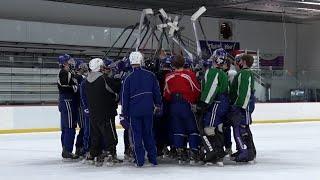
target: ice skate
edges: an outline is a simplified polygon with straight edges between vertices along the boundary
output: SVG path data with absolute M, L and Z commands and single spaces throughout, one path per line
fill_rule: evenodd
M 63 161 L 67 162 L 70 161 L 75 161 L 79 159 L 80 158 L 76 155 L 65 150 L 64 151 L 63 149 L 62 154 Z
M 100 155 L 100 156 L 95 157 L 94 160 L 94 165 L 97 167 L 99 167 L 103 166 L 104 159 L 103 156 Z
M 171 148 L 169 152 L 169 158 L 174 159 L 178 158 L 177 157 L 177 152 L 176 148 Z
M 191 150 L 190 153 L 190 165 L 195 166 L 195 165 L 199 165 L 201 164 L 200 160 L 199 151 L 197 150 Z
M 123 163 L 124 161 L 123 160 L 118 158 L 116 154 L 114 155 L 112 155 L 112 162 L 116 164 Z
M 233 152 L 232 153 L 232 148 L 230 147 L 231 148 L 226 148 L 224 152 L 225 152 L 225 156 L 227 157 L 231 157 L 231 156 Z
M 224 165 L 223 158 L 221 158 L 217 160 L 215 164 L 220 167 L 223 167 Z
M 77 148 L 75 154 L 76 155 L 81 159 L 84 159 L 85 157 L 85 153 L 83 148 L 81 147 L 82 148 Z
M 161 158 L 164 159 L 168 159 L 170 155 L 170 152 L 166 146 L 162 151 L 162 153 Z
M 113 158 L 112 154 L 108 151 L 104 151 L 106 152 L 103 152 L 102 156 L 106 165 L 109 166 L 113 166 L 114 165 Z
M 187 153 L 183 150 L 185 149 L 177 149 L 177 156 L 178 164 L 181 165 L 186 164 L 187 158 Z
M 89 152 L 85 154 L 85 157 L 82 161 L 83 164 L 93 165 L 94 163 L 94 157 L 91 156 Z
M 239 151 L 236 152 L 230 155 L 230 159 L 231 161 L 235 161 L 236 157 L 239 155 Z

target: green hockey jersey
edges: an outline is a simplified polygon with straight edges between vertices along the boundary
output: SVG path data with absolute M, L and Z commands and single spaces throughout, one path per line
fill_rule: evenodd
M 250 98 L 251 94 L 254 90 L 254 76 L 251 70 L 249 69 L 242 69 L 234 78 L 234 79 L 231 85 L 230 91 L 230 95 L 231 101 L 234 105 L 242 108 L 245 109 L 247 108 Z
M 200 100 L 208 104 L 212 104 L 216 98 L 220 95 L 224 93 L 228 93 L 228 77 L 226 73 L 220 69 L 214 68 L 209 68 L 205 73 L 204 78 L 202 81 L 202 89 L 201 96 Z

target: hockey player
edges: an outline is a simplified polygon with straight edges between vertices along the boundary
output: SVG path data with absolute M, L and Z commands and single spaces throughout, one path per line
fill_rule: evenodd
M 90 159 L 90 157 L 89 157 L 90 139 L 90 124 L 89 113 L 88 102 L 87 97 L 85 92 L 86 80 L 83 80 L 81 84 L 80 85 L 80 91 L 81 105 L 83 108 L 83 115 L 84 119 L 83 124 L 83 152 L 86 159 Z M 94 159 L 92 158 L 91 158 L 92 161 Z
M 143 63 L 143 56 L 140 52 L 136 51 L 131 53 L 129 57 L 133 70 L 125 79 L 123 82 L 121 95 L 122 113 L 123 117 L 129 121 L 132 138 L 133 147 L 136 166 L 140 167 L 144 165 L 145 157 L 145 150 L 148 152 L 147 156 L 150 163 L 157 166 L 157 153 L 156 146 L 154 141 L 152 129 L 153 119 L 153 114 L 160 110 L 161 102 L 161 98 L 159 86 L 156 77 L 153 73 L 148 71 L 141 67 Z
M 108 163 L 113 163 L 116 156 L 116 146 L 118 141 L 115 126 L 115 120 L 117 105 L 116 101 L 117 101 L 121 85 L 115 81 L 111 78 L 105 75 L 101 72 L 103 69 L 104 64 L 102 59 L 98 58 L 94 58 L 89 63 L 89 67 L 91 71 L 88 75 L 85 86 L 85 93 L 87 97 L 90 121 L 90 136 L 91 140 L 90 149 L 90 155 L 95 158 L 95 162 L 96 166 L 101 166 L 103 163 L 105 157 Z M 105 147 L 105 153 L 103 153 L 103 144 Z
M 75 60 L 66 54 L 58 57 L 58 61 L 59 59 L 59 64 L 61 68 L 59 72 L 57 85 L 59 90 L 59 107 L 61 122 L 61 132 L 62 154 L 63 159 L 76 159 L 79 157 L 72 153 L 73 149 L 74 142 L 75 136 L 75 130 L 77 121 L 76 118 L 77 109 L 73 98 L 78 91 L 78 85 L 74 76 L 71 72 L 75 65 Z
M 232 154 L 232 139 L 231 128 L 232 124 L 226 117 L 222 118 L 224 119 L 224 123 L 223 124 L 224 128 L 223 129 L 224 136 L 225 154 L 229 156 Z M 224 71 L 227 73 L 228 77 L 229 84 L 228 93 L 229 94 L 230 87 L 232 82 L 234 78 L 237 73 L 237 72 L 234 68 L 234 67 L 231 63 L 230 59 L 227 59 L 227 60 L 224 66 L 223 67 Z M 228 110 L 228 112 L 230 108 L 229 106 Z
M 80 157 L 83 157 L 85 153 L 84 148 L 84 117 L 84 111 L 83 107 L 81 103 L 80 90 L 81 89 L 80 86 L 82 82 L 85 78 L 85 74 L 86 75 L 88 71 L 88 67 L 87 66 L 82 59 L 75 59 L 76 64 L 75 69 L 75 75 L 74 75 L 78 85 L 78 89 L 77 94 L 76 92 L 73 100 L 78 111 L 77 110 L 76 117 L 78 126 L 80 129 L 76 139 L 76 145 L 75 143 L 76 149 L 76 150 L 75 154 Z
M 192 60 L 188 57 L 184 57 L 184 62 L 185 60 L 184 66 L 183 66 L 185 70 L 192 70 L 193 66 L 192 65 Z
M 162 110 L 161 115 L 156 115 L 154 125 L 155 138 L 158 152 L 158 156 L 166 156 L 171 155 L 175 152 L 175 148 L 173 146 L 173 136 L 170 124 L 169 111 L 168 102 L 164 99 L 163 98 L 162 106 Z M 168 73 L 172 72 L 171 62 L 172 58 L 171 56 L 163 56 L 160 60 L 160 70 L 157 74 L 157 78 L 159 82 L 161 94 L 162 96 L 165 84 L 165 78 Z M 168 150 L 167 146 L 170 146 L 170 155 Z
M 165 100 L 169 102 L 169 108 L 170 118 L 173 125 L 174 140 L 174 144 L 177 149 L 178 159 L 179 163 L 184 163 L 182 162 L 187 160 L 184 156 L 186 147 L 186 142 L 188 139 L 190 150 L 190 164 L 194 164 L 198 160 L 199 154 L 199 135 L 196 122 L 195 117 L 192 110 L 192 105 L 195 104 L 200 94 L 200 86 L 196 78 L 195 73 L 190 70 L 185 70 L 184 67 L 185 62 L 183 57 L 180 55 L 176 55 L 172 63 L 175 72 L 169 73 L 166 77 L 166 82 L 164 90 L 164 96 Z
M 250 69 L 252 65 L 254 60 L 252 56 L 247 54 L 243 54 L 238 57 L 238 61 L 236 57 L 236 66 L 240 70 L 233 80 L 230 91 L 230 94 L 232 105 L 228 118 L 231 120 L 233 129 L 234 136 L 238 151 L 234 154 L 232 156 L 236 162 L 248 162 L 254 160 L 255 156 L 255 148 L 252 136 L 249 125 L 251 124 L 251 120 L 249 117 L 247 109 L 249 108 L 250 103 L 250 99 L 254 94 L 254 78 L 253 74 Z
M 229 106 L 228 89 L 228 79 L 227 74 L 223 71 L 223 67 L 226 62 L 226 52 L 222 49 L 216 49 L 211 58 L 212 59 L 214 68 L 209 68 L 205 73 L 204 78 L 202 81 L 202 89 L 200 101 L 198 104 L 198 108 L 200 111 L 200 113 L 204 113 L 202 124 L 204 129 L 202 137 L 204 140 L 204 146 L 206 150 L 205 161 L 209 164 L 214 163 L 218 163 L 219 165 L 223 165 L 224 149 L 223 123 L 223 119 L 227 112 Z

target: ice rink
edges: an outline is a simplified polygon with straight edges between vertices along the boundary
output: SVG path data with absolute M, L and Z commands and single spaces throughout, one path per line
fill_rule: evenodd
M 159 167 L 151 167 L 137 168 L 131 165 L 111 167 L 104 166 L 100 168 L 82 164 L 78 162 L 62 162 L 60 155 L 61 151 L 60 142 L 60 133 L 45 133 L 23 134 L 0 135 L 0 180 L 15 179 L 56 179 L 60 180 L 65 179 L 105 179 L 109 180 L 136 179 L 150 179 L 154 180 L 159 179 L 174 179 L 206 180 L 210 179 L 221 180 L 290 180 L 316 180 L 320 178 L 320 145 L 319 141 L 320 133 L 320 123 L 293 123 L 289 124 L 259 124 L 252 127 L 258 154 L 257 157 L 257 163 L 253 165 L 236 165 L 228 161 L 224 167 L 196 167 L 160 164 Z M 122 159 L 123 155 L 122 130 L 119 130 L 119 139 L 118 154 Z

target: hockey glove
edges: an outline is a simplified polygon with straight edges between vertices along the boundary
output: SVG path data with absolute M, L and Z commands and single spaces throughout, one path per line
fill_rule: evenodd
M 154 115 L 158 118 L 162 116 L 163 114 L 163 106 L 161 105 L 156 105 L 154 109 Z
M 130 124 L 127 117 L 122 116 L 124 115 L 119 115 L 119 118 L 121 126 L 125 129 L 129 129 L 130 125 Z
M 209 106 L 210 105 L 204 102 L 200 101 L 199 101 L 196 107 L 196 110 L 197 114 L 203 114 L 208 110 Z

